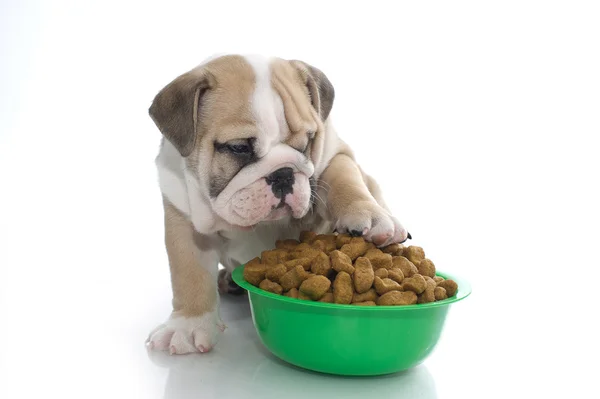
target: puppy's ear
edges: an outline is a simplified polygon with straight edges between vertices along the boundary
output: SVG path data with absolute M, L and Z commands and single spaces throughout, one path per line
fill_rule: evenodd
M 333 86 L 325 74 L 319 69 L 301 61 L 293 60 L 292 63 L 298 69 L 308 88 L 313 107 L 317 110 L 323 121 L 327 120 L 328 117 L 332 108 L 335 95 L 334 87 Z
M 202 98 L 206 91 L 214 87 L 214 78 L 209 73 L 202 69 L 197 69 L 181 75 L 161 90 L 155 97 L 149 109 L 149 114 L 162 134 L 176 147 L 182 156 L 187 157 L 192 151 L 196 142 L 198 120 Z

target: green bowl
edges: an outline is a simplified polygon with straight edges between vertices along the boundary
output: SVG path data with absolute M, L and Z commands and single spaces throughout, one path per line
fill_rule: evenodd
M 450 305 L 467 297 L 472 292 L 468 283 L 451 275 L 438 273 L 442 277 L 452 279 L 458 283 L 459 289 L 455 296 L 445 300 L 431 303 L 405 306 L 386 306 L 366 307 L 315 302 L 296 299 L 278 295 L 262 290 L 246 282 L 243 277 L 243 265 L 233 271 L 233 281 L 248 291 L 254 325 L 261 340 L 267 349 L 280 359 L 299 367 L 319 372 L 341 375 L 364 376 L 390 374 L 414 367 L 424 361 L 433 350 L 440 337 Z

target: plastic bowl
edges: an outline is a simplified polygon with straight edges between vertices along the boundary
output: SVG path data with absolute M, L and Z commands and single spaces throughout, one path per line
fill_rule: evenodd
M 467 297 L 472 291 L 467 281 L 443 273 L 437 273 L 442 277 L 452 279 L 458 283 L 459 289 L 455 296 L 445 300 L 431 303 L 405 306 L 386 306 L 366 307 L 315 302 L 296 299 L 270 293 L 248 283 L 243 278 L 243 265 L 233 271 L 233 280 L 240 286 L 247 290 L 254 324 L 261 341 L 268 350 L 280 359 L 299 367 L 328 374 L 362 376 L 390 374 L 415 367 L 426 359 L 434 349 L 441 335 L 450 305 Z

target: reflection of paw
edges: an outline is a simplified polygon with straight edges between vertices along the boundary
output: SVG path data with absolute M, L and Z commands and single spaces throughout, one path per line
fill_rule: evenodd
M 245 290 L 236 284 L 233 280 L 230 272 L 225 269 L 220 269 L 218 276 L 218 289 L 220 294 L 241 295 L 245 293 Z
M 220 334 L 224 331 L 226 327 L 219 317 L 218 312 L 214 311 L 197 317 L 193 317 L 173 316 L 164 323 L 151 332 L 145 344 L 151 349 L 158 350 L 168 350 L 170 354 L 183 354 L 197 352 L 207 352 L 211 350 L 217 342 Z
M 336 230 L 340 233 L 348 233 L 355 236 L 363 236 L 367 241 L 371 241 L 378 246 L 383 246 L 395 243 L 401 243 L 412 237 L 400 223 L 398 220 L 389 214 L 386 210 L 376 203 L 369 201 L 357 201 L 350 205 L 336 223 Z

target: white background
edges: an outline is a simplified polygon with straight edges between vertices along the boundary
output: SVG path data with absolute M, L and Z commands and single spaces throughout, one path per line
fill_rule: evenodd
M 549 1 L 334 2 L 301 0 L 285 2 L 168 1 L 159 5 L 149 1 L 2 1 L 0 13 L 0 397 L 6 399 L 54 396 L 99 398 L 324 397 L 494 398 L 499 397 L 597 397 L 599 264 L 597 255 L 599 214 L 600 52 L 600 12 L 595 2 Z M 163 243 L 161 204 L 153 162 L 161 136 L 146 113 L 153 96 L 170 80 L 216 52 L 258 53 L 305 60 L 323 70 L 334 84 L 337 95 L 332 116 L 342 138 L 352 145 L 362 166 L 379 180 L 392 209 L 439 268 L 470 280 L 474 295 L 452 307 L 440 345 L 424 364 L 408 373 L 379 379 L 359 380 L 322 376 L 293 369 L 272 359 L 257 343 L 245 301 L 225 300 L 227 331 L 216 351 L 204 356 L 148 356 L 143 344 L 147 333 L 168 315 L 170 300 L 169 274 Z

